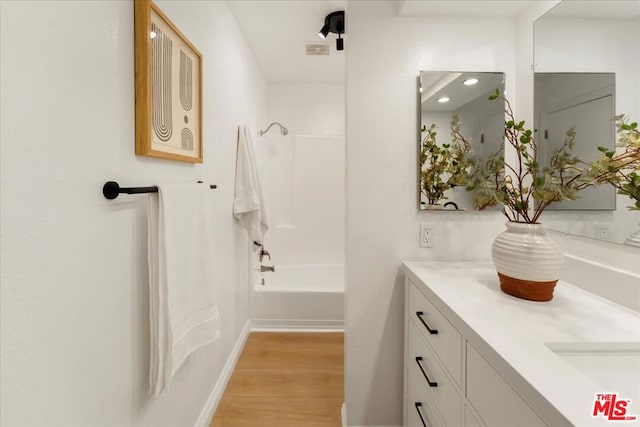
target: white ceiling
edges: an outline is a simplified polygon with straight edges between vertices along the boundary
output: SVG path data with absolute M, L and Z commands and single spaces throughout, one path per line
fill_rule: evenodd
M 556 6 L 543 17 L 546 18 L 567 18 L 608 19 L 633 19 L 640 16 L 640 0 L 609 0 L 569 1 L 565 0 Z
M 430 17 L 464 16 L 469 17 L 515 17 L 522 13 L 537 0 L 351 0 L 228 0 L 228 4 L 266 77 L 268 82 L 285 82 L 336 83 L 345 81 L 345 56 L 348 51 L 349 10 L 359 15 L 401 17 L 419 16 Z M 578 17 L 603 18 L 636 17 L 640 15 L 640 0 L 609 0 L 569 1 L 565 0 L 544 17 Z M 324 42 L 317 34 L 323 24 L 326 15 L 337 10 L 346 10 L 346 19 L 345 51 L 336 51 L 335 34 L 330 34 L 327 39 L 331 50 L 329 56 L 306 56 L 305 44 Z
M 293 82 L 336 83 L 345 81 L 345 53 L 349 47 L 345 37 L 345 51 L 336 51 L 336 34 L 329 34 L 326 40 L 330 45 L 330 54 L 326 56 L 307 56 L 305 52 L 305 43 L 310 42 L 316 43 L 325 41 L 317 35 L 328 13 L 339 10 L 346 10 L 347 0 L 230 0 L 228 4 L 266 77 L 268 82 Z M 348 16 L 344 22 L 348 33 Z
M 504 74 L 500 73 L 470 72 L 461 73 L 453 72 L 423 71 L 421 75 L 422 96 L 421 107 L 421 111 L 438 112 L 447 112 L 454 111 L 474 100 L 489 93 L 492 93 L 504 83 Z M 478 83 L 472 86 L 466 86 L 462 83 L 469 78 L 478 78 Z M 444 96 L 450 98 L 450 101 L 446 103 L 438 103 L 437 99 Z
M 515 17 L 538 0 L 351 0 L 349 4 L 349 9 L 363 16 L 396 16 L 445 17 L 450 16 L 467 17 Z
M 227 2 L 269 82 L 345 82 L 345 53 L 349 50 L 348 41 L 349 20 L 347 6 L 357 9 L 359 14 L 385 16 L 514 16 L 532 2 L 523 0 L 471 1 L 444 0 L 438 1 L 394 0 L 362 0 L 347 2 L 347 0 L 231 0 Z M 346 10 L 346 20 L 345 51 L 336 51 L 335 34 L 330 34 L 327 39 L 330 46 L 330 56 L 306 56 L 305 51 L 305 44 L 309 42 L 317 43 L 323 41 L 317 34 L 323 24 L 326 14 L 338 10 Z
M 515 17 L 532 4 L 535 1 L 514 0 L 486 0 L 482 1 L 474 0 L 442 0 L 438 1 L 430 0 L 402 0 L 398 2 L 398 14 L 401 16 L 408 16 L 441 17 L 448 16 L 471 17 Z

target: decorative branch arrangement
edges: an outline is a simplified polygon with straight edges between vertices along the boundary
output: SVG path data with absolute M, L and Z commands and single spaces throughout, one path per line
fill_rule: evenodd
M 618 137 L 616 150 L 609 150 L 605 147 L 597 147 L 603 154 L 599 160 L 590 164 L 586 174 L 599 184 L 608 183 L 614 186 L 619 194 L 627 196 L 634 201 L 634 206 L 627 206 L 631 210 L 640 210 L 640 133 L 637 122 L 630 122 L 629 118 L 624 115 L 614 116 Z
M 576 132 L 573 128 L 568 131 L 563 145 L 553 151 L 549 164 L 541 166 L 538 161 L 538 149 L 534 137 L 534 131 L 525 127 L 525 121 L 516 121 L 510 103 L 497 90 L 489 99 L 493 100 L 500 99 L 504 101 L 506 117 L 504 139 L 515 151 L 517 155 L 516 163 L 512 165 L 505 162 L 503 151 L 504 146 L 497 152 L 483 160 L 471 155 L 467 162 L 470 166 L 470 172 L 467 178 L 467 190 L 474 191 L 474 202 L 478 211 L 499 204 L 504 205 L 502 212 L 510 222 L 537 223 L 544 210 L 553 203 L 568 199 L 575 200 L 579 191 L 591 186 L 607 183 L 614 185 L 620 194 L 626 195 L 633 199 L 635 204 L 631 209 L 640 209 L 640 133 L 637 128 L 637 123 L 632 123 L 623 115 L 614 117 L 618 134 L 617 150 L 611 151 L 604 147 L 597 148 L 604 154 L 596 161 L 591 163 L 585 163 L 571 153 L 575 143 Z M 454 140 L 467 140 L 452 125 L 452 133 L 456 133 Z
M 457 115 L 452 118 L 451 127 L 453 140 L 451 144 L 438 145 L 436 141 L 437 129 L 436 124 L 431 124 L 428 128 L 424 125 L 421 130 L 424 135 L 421 145 L 420 159 L 421 193 L 425 195 L 430 206 L 437 205 L 440 200 L 446 199 L 444 192 L 458 185 L 465 185 L 465 178 L 467 174 L 467 166 L 465 162 L 466 154 L 470 148 L 468 140 L 456 138 L 453 134 L 459 134 L 460 121 Z

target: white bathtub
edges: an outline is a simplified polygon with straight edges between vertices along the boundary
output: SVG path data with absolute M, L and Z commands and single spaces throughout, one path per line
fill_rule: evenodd
M 256 273 L 250 301 L 254 329 L 266 329 L 270 330 L 287 329 L 316 330 L 342 330 L 344 325 L 344 265 L 334 264 L 321 264 L 317 265 L 275 266 L 275 272 Z

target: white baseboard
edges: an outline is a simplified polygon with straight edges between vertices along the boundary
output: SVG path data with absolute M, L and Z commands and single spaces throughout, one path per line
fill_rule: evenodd
M 243 328 L 225 365 L 215 386 L 206 402 L 194 427 L 208 427 L 227 386 L 251 330 L 251 321 L 248 320 Z
M 280 319 L 252 319 L 252 331 L 286 332 L 292 332 L 296 331 L 305 332 L 344 332 L 344 321 L 340 320 L 302 320 Z

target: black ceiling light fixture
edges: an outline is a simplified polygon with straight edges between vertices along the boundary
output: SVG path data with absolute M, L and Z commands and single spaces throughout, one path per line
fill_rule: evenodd
M 332 12 L 325 17 L 324 25 L 318 33 L 321 38 L 326 38 L 329 33 L 334 33 L 338 35 L 336 42 L 336 46 L 337 50 L 344 50 L 344 40 L 340 37 L 345 31 L 345 15 L 344 11 L 336 11 Z

